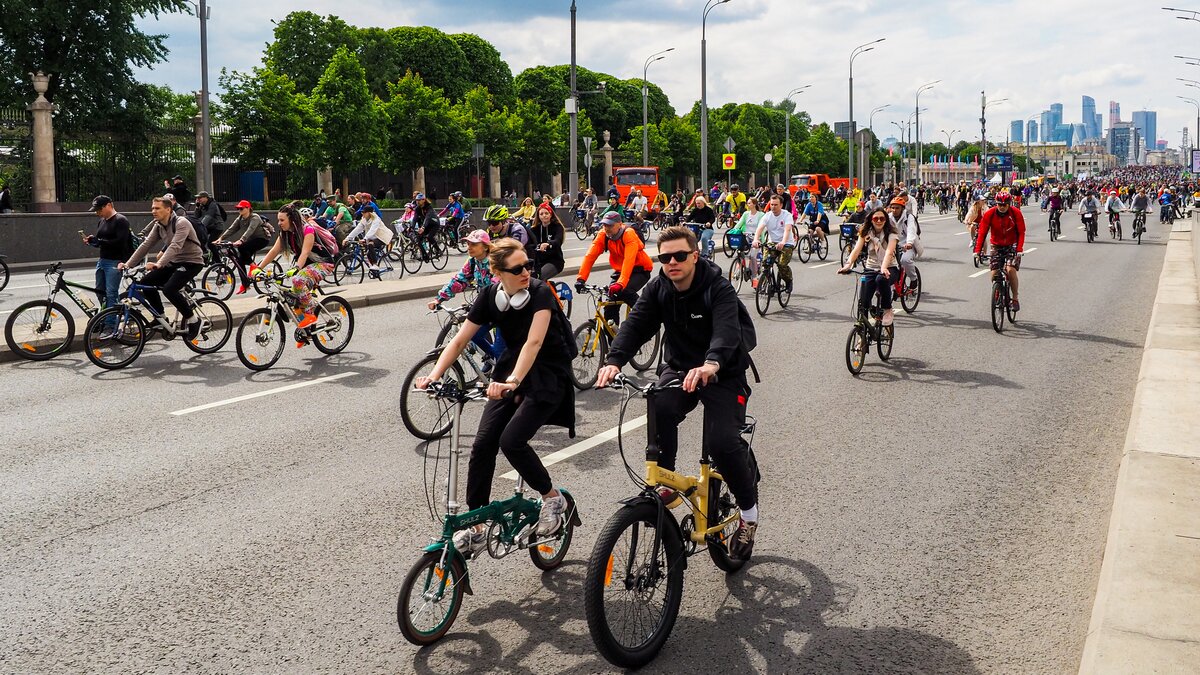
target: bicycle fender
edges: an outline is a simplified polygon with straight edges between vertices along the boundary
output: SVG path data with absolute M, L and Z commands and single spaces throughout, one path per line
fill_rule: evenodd
M 473 595 L 473 591 L 471 587 L 469 573 L 464 556 L 455 548 L 452 545 L 449 549 L 449 555 L 452 573 L 458 574 L 458 583 L 463 584 L 465 593 L 469 595 Z M 425 552 L 439 552 L 447 546 L 447 542 L 439 540 L 427 546 L 422 550 Z

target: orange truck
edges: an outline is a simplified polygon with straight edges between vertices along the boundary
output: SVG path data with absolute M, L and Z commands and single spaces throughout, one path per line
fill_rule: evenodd
M 613 183 L 620 196 L 620 203 L 625 205 L 632 190 L 638 189 L 646 199 L 648 205 L 653 205 L 659 192 L 659 167 L 613 167 Z
M 844 187 L 849 190 L 857 186 L 857 181 L 849 178 L 832 178 L 826 174 L 800 174 L 791 176 L 791 181 L 788 187 L 789 191 L 793 196 L 802 189 L 815 194 L 822 198 L 830 187 L 835 188 Z

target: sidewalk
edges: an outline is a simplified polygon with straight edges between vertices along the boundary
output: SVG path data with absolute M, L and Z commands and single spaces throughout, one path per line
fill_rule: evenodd
M 446 269 L 436 274 L 382 281 L 366 280 L 362 283 L 343 286 L 323 285 L 322 289 L 328 294 L 335 294 L 346 299 L 353 308 L 382 305 L 416 299 L 433 299 L 436 293 L 458 271 L 465 259 L 461 257 L 452 257 Z M 254 296 L 252 288 L 246 295 L 232 298 L 226 302 L 230 310 L 236 334 L 236 324 L 250 312 L 264 305 L 264 301 Z M 583 257 L 565 259 L 565 267 L 556 280 L 571 284 L 580 269 Z M 73 342 L 65 353 L 82 351 L 86 317 L 75 315 L 75 334 Z M 15 354 L 0 339 L 0 363 L 26 361 Z M 593 267 L 593 275 L 611 269 L 606 259 L 597 261 Z M 231 341 L 221 350 L 232 352 L 235 348 Z
M 1196 272 L 1200 256 L 1200 226 L 1178 221 L 1170 237 L 1147 337 L 1120 469 L 1103 564 L 1079 673 L 1200 673 L 1200 440 L 1197 436 L 1197 413 L 1200 409 L 1200 288 Z

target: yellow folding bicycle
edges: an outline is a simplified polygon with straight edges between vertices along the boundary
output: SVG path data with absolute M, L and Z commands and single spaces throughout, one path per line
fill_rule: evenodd
M 599 368 L 603 367 L 609 346 L 616 338 L 618 328 L 605 319 L 604 309 L 611 306 L 623 305 L 626 319 L 632 307 L 623 301 L 609 299 L 607 286 L 586 285 L 583 292 L 595 303 L 594 316 L 580 324 L 574 331 L 575 356 L 572 363 L 571 379 L 576 389 L 585 390 L 593 387 L 597 379 Z M 659 353 L 661 337 L 661 330 L 652 340 L 642 345 L 637 353 L 630 359 L 630 363 L 640 372 L 648 370 L 654 366 Z

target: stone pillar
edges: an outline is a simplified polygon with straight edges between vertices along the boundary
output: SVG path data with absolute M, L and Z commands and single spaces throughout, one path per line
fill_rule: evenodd
M 323 190 L 327 196 L 332 194 L 334 189 L 333 182 L 332 167 L 325 167 L 325 168 L 317 172 L 317 180 L 318 190 Z
M 48 89 L 50 76 L 39 72 L 35 74 L 30 73 L 34 89 L 38 96 L 27 108 L 33 115 L 32 140 L 33 161 L 32 166 L 32 192 L 31 207 L 32 211 L 41 213 L 61 211 L 57 198 L 54 162 L 54 139 L 52 115 L 56 107 L 43 96 Z
M 414 174 L 414 178 L 413 191 L 426 193 L 425 169 L 423 166 L 417 168 Z
M 563 178 L 561 173 L 556 173 L 551 176 L 551 190 L 552 198 L 557 204 L 557 200 L 563 191 Z
M 602 194 L 608 190 L 613 173 L 613 154 L 614 150 L 609 143 L 610 137 L 610 132 L 606 130 L 603 133 L 604 144 L 601 149 L 604 155 L 604 168 L 603 185 L 597 192 Z
M 489 164 L 489 173 L 490 195 L 492 199 L 497 200 L 502 199 L 501 184 L 501 179 L 500 166 L 493 164 Z

